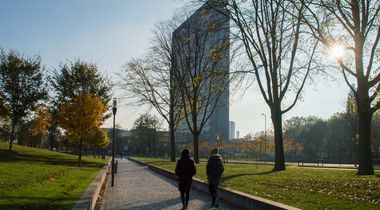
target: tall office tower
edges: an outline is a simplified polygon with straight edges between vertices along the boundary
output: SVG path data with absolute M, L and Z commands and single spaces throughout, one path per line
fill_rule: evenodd
M 230 141 L 231 139 L 235 139 L 235 122 L 233 121 L 229 121 L 229 137 Z
M 222 1 L 210 0 L 198 9 L 173 32 L 173 56 L 174 54 L 171 82 L 172 80 L 172 86 L 175 90 L 172 96 L 176 96 L 180 95 L 180 107 L 176 105 L 178 112 L 184 113 L 188 117 L 180 122 L 176 132 L 176 137 L 178 141 L 191 140 L 190 129 L 199 128 L 203 128 L 198 140 L 229 140 L 229 67 L 230 29 L 229 20 L 224 11 Z M 194 122 L 197 122 L 198 126 L 194 126 Z

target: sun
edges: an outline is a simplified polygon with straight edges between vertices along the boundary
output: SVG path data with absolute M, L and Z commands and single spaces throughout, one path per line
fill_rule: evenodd
M 342 59 L 345 53 L 345 49 L 342 45 L 338 44 L 336 44 L 332 45 L 329 49 L 329 53 L 332 58 L 337 59 Z

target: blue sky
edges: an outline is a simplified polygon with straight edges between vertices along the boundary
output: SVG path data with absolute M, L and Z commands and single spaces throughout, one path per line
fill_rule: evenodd
M 115 73 L 120 71 L 125 63 L 133 57 L 141 56 L 149 46 L 151 31 L 155 23 L 167 20 L 174 14 L 175 10 L 183 6 L 183 1 L 177 0 L 1 0 L 0 13 L 0 47 L 8 50 L 12 48 L 29 55 L 40 54 L 43 64 L 49 69 L 58 68 L 60 63 L 79 57 L 83 60 L 97 63 L 100 71 L 112 78 L 116 78 Z M 316 85 L 306 87 L 306 91 L 304 95 L 304 101 L 297 104 L 295 108 L 285 115 L 285 119 L 295 116 L 319 116 L 326 119 L 335 113 L 343 111 L 348 88 L 340 78 L 336 82 L 318 81 Z M 257 88 L 253 87 L 243 97 L 236 100 L 231 100 L 230 119 L 236 122 L 236 127 L 240 132 L 242 136 L 251 131 L 255 132 L 264 130 L 264 118 L 261 113 L 267 114 L 267 128 L 271 127 L 269 111 Z M 122 127 L 130 129 L 136 117 L 146 109 L 129 108 L 124 103 L 118 111 L 117 121 Z M 111 120 L 107 120 L 105 126 L 111 125 Z
M 31 1 L 13 0 L 2 0 L 0 11 L 0 22 L 1 26 L 0 43 L 2 48 L 15 48 L 27 54 L 40 54 L 47 67 L 56 67 L 59 63 L 75 57 L 80 57 L 86 60 L 97 62 L 102 70 L 110 72 L 119 69 L 130 57 L 142 54 L 149 40 L 150 30 L 154 23 L 168 19 L 179 4 L 168 0 L 114 0 L 110 1 L 100 0 L 35 0 Z

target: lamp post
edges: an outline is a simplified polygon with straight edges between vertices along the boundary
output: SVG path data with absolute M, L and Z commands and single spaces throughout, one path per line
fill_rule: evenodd
M 217 146 L 219 150 L 220 155 L 224 156 L 223 155 L 222 151 L 224 144 L 222 138 L 221 140 L 218 133 L 216 136 L 216 138 Z M 223 159 L 223 160 L 225 164 L 226 158 L 226 157 Z
M 220 150 L 220 152 L 223 147 L 223 144 L 222 139 L 221 141 L 219 135 L 216 136 L 217 146 Z
M 262 113 L 261 115 L 265 116 L 264 117 L 265 123 L 264 121 L 265 127 L 265 135 L 264 142 L 265 140 L 264 145 L 264 161 L 266 165 L 266 146 L 267 136 L 266 131 L 267 133 L 266 128 L 266 114 Z
M 111 186 L 113 187 L 114 185 L 114 181 L 115 165 L 114 157 L 115 155 L 115 118 L 117 110 L 117 100 L 115 97 L 113 100 L 113 105 L 112 109 L 113 113 L 113 124 L 112 147 L 112 178 Z

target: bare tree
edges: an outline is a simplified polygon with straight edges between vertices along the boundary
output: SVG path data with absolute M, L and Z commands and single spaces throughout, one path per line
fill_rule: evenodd
M 356 0 L 339 0 L 329 1 L 325 0 L 313 1 L 301 0 L 294 4 L 299 8 L 299 11 L 303 10 L 302 17 L 303 21 L 305 21 L 314 37 L 323 43 L 328 48 L 332 48 L 334 45 L 341 44 L 346 52 L 346 56 L 337 57 L 337 62 L 347 84 L 354 94 L 357 107 L 359 134 L 358 159 L 359 166 L 357 174 L 365 175 L 374 174 L 371 152 L 371 120 L 374 112 L 380 108 L 379 94 L 380 90 L 380 68 L 378 63 L 380 55 L 379 52 L 380 48 L 379 44 L 380 34 L 380 5 L 378 1 L 364 0 L 360 1 Z
M 128 96 L 138 101 L 137 105 L 147 104 L 151 105 L 169 124 L 171 148 L 171 160 L 175 162 L 175 133 L 180 121 L 182 125 L 187 125 L 185 117 L 186 115 L 191 122 L 189 103 L 184 100 L 181 91 L 184 80 L 190 78 L 195 75 L 185 76 L 186 68 L 180 64 L 178 66 L 179 54 L 183 56 L 187 53 L 184 46 L 174 48 L 173 45 L 180 46 L 180 42 L 185 41 L 183 36 L 174 38 L 177 28 L 184 28 L 187 23 L 182 24 L 186 19 L 190 17 L 191 9 L 185 8 L 175 15 L 171 20 L 157 24 L 154 29 L 152 43 L 148 53 L 142 58 L 134 59 L 127 64 L 125 70 L 120 74 L 122 78 L 122 88 L 127 91 Z M 228 67 L 222 70 L 220 69 L 222 57 L 227 62 L 229 57 L 233 57 L 239 52 L 233 51 L 231 56 L 227 55 L 230 47 L 228 41 L 226 40 L 229 28 L 225 25 L 221 28 L 220 23 L 213 22 L 202 26 L 198 22 L 197 29 L 193 28 L 189 29 L 186 33 L 190 36 L 199 33 L 193 41 L 198 40 L 197 47 L 191 46 L 191 50 L 195 50 L 199 53 L 198 58 L 187 58 L 187 62 L 193 62 L 193 65 L 199 64 L 197 82 L 203 86 L 207 86 L 206 81 L 213 80 L 206 89 L 202 87 L 202 97 L 207 88 L 209 88 L 208 98 L 197 104 L 199 111 L 207 110 L 207 114 L 201 119 L 200 115 L 196 123 L 202 123 L 201 129 L 197 128 L 197 139 L 203 128 L 212 114 L 219 100 L 219 94 L 228 94 L 228 78 L 231 77 L 230 81 L 235 81 L 239 78 L 238 74 L 229 74 Z M 228 30 L 223 36 L 211 41 L 208 40 L 220 30 Z M 243 64 L 235 62 L 236 68 L 240 70 L 244 68 Z M 229 23 L 223 16 L 223 24 Z M 201 105 L 207 105 L 207 108 L 200 108 Z M 229 104 L 228 100 L 223 103 Z M 206 14 L 206 9 L 202 14 Z M 204 19 L 204 24 L 208 21 Z M 220 42 L 224 41 L 223 46 Z M 197 150 L 197 146 L 193 147 Z M 192 122 L 190 129 L 192 129 Z
M 172 87 L 171 79 L 172 77 L 171 72 L 173 55 L 172 46 L 172 32 L 179 24 L 179 20 L 175 17 L 168 21 L 157 24 L 153 30 L 153 36 L 151 48 L 145 57 L 137 59 L 133 59 L 127 63 L 126 67 L 120 75 L 122 79 L 121 85 L 122 89 L 126 91 L 128 96 L 136 100 L 138 105 L 148 104 L 156 110 L 164 119 L 169 125 L 171 153 L 171 161 L 175 161 L 175 132 L 182 115 L 181 112 L 181 107 L 179 104 L 179 97 L 173 93 L 174 89 Z
M 281 170 L 285 170 L 284 149 L 283 145 L 282 118 L 283 114 L 291 110 L 299 99 L 304 86 L 311 72 L 315 67 L 313 60 L 318 43 L 317 41 L 310 40 L 310 35 L 304 32 L 301 19 L 302 10 L 298 11 L 291 2 L 283 0 L 236 1 L 236 0 L 224 1 L 224 7 L 227 11 L 229 17 L 237 28 L 237 35 L 242 43 L 247 57 L 249 61 L 258 86 L 263 97 L 270 109 L 274 131 L 275 141 L 275 165 L 273 170 L 277 171 Z
M 175 161 L 175 136 L 174 134 L 180 119 L 180 112 L 173 113 L 171 106 L 176 104 L 176 99 L 171 99 L 170 96 L 170 79 L 169 74 L 170 70 L 164 73 L 155 68 L 151 68 L 153 64 L 146 59 L 134 59 L 127 64 L 126 68 L 122 74 L 122 87 L 132 99 L 136 99 L 137 105 L 141 105 L 148 104 L 156 110 L 164 119 L 168 123 L 169 127 L 171 147 L 171 161 Z M 175 101 L 171 104 L 171 100 Z
M 174 56 L 172 68 L 172 78 L 175 94 L 179 94 L 187 126 L 193 136 L 194 154 L 195 163 L 199 163 L 199 137 L 203 129 L 207 124 L 217 106 L 228 105 L 229 84 L 230 80 L 229 67 L 229 51 L 230 47 L 229 32 L 229 21 L 227 16 L 215 11 L 213 7 L 207 4 L 203 4 L 192 16 L 187 16 L 187 20 L 173 32 L 173 54 Z

